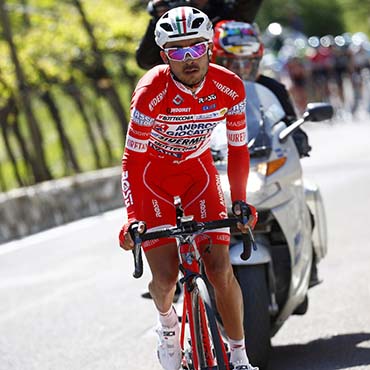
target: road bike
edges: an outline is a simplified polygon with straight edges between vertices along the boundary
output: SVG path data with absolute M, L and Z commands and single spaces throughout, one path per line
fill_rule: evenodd
M 240 216 L 205 222 L 196 222 L 192 216 L 185 216 L 183 211 L 180 196 L 175 196 L 174 201 L 176 212 L 176 226 L 149 232 L 139 233 L 139 223 L 134 223 L 130 228 L 130 232 L 135 244 L 134 253 L 135 268 L 133 276 L 138 279 L 143 273 L 141 242 L 148 240 L 173 237 L 176 241 L 179 259 L 179 267 L 182 277 L 180 281 L 183 286 L 184 297 L 181 321 L 180 342 L 183 355 L 182 360 L 182 369 L 191 370 L 208 370 L 213 369 L 230 370 L 228 349 L 220 332 L 208 288 L 202 262 L 202 254 L 198 245 L 196 237 L 206 231 L 227 227 L 237 230 L 236 226 L 239 221 L 247 225 L 249 214 L 248 206 L 242 202 L 237 203 L 241 210 Z M 254 240 L 250 228 L 248 234 L 243 234 L 244 248 L 242 255 L 243 260 L 249 258 Z M 203 253 L 210 252 L 210 246 Z

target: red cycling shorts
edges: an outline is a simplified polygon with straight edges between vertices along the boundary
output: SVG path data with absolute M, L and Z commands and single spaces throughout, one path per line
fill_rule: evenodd
M 148 232 L 164 226 L 176 226 L 176 213 L 174 203 L 174 196 L 180 196 L 185 216 L 193 215 L 195 220 L 202 222 L 226 218 L 227 214 L 224 197 L 220 181 L 220 177 L 214 165 L 211 155 L 204 155 L 197 158 L 187 160 L 178 164 L 176 163 L 157 160 L 148 161 L 143 172 L 142 178 L 144 189 L 140 197 L 140 206 L 136 210 L 136 216 L 138 220 L 145 220 Z M 200 244 L 223 245 L 228 246 L 230 241 L 230 233 L 228 228 L 213 230 L 198 236 L 197 239 Z M 169 238 L 165 239 L 159 239 L 143 242 L 142 246 L 145 251 L 164 245 L 174 243 L 176 239 Z

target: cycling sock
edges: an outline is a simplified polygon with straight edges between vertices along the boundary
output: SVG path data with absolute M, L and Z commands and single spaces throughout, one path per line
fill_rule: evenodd
M 172 305 L 170 309 L 168 312 L 164 313 L 158 311 L 159 313 L 159 320 L 160 324 L 164 327 L 170 328 L 175 326 L 178 322 L 178 318 L 174 307 Z
M 244 338 L 240 340 L 235 340 L 229 339 L 230 351 L 230 362 L 234 365 L 245 365 L 249 364 L 249 361 L 246 353 L 245 344 Z

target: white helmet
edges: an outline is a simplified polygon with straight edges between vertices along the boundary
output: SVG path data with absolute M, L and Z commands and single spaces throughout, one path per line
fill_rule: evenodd
M 196 8 L 185 6 L 181 6 L 170 10 L 167 12 L 157 21 L 155 29 L 155 41 L 162 49 L 167 42 L 186 40 L 196 38 L 203 38 L 209 41 L 212 41 L 213 35 L 213 27 L 211 22 L 206 14 Z

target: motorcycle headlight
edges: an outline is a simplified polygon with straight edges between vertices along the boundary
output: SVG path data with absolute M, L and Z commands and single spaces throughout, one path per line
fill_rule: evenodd
M 259 171 L 258 166 L 254 169 L 251 169 L 250 174 L 249 172 L 247 187 L 247 192 L 251 192 L 252 193 L 260 191 L 260 190 L 263 186 L 265 182 L 265 175 Z
M 267 198 L 275 194 L 279 190 L 279 186 L 277 182 L 270 183 L 266 183 L 266 178 L 274 173 L 286 163 L 286 157 L 282 157 L 275 160 L 267 162 L 262 162 L 251 168 L 248 180 L 247 190 L 248 194 L 248 199 L 250 199 L 252 203 L 258 204 Z

